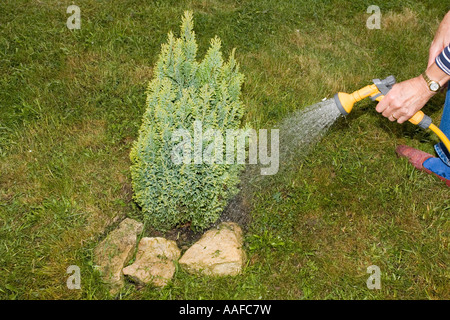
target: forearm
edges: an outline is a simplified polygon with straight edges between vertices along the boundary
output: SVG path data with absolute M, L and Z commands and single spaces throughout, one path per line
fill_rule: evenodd
M 449 46 L 450 42 L 450 10 L 445 16 L 441 22 L 430 47 L 429 52 L 429 57 L 427 66 L 430 66 L 434 62 L 435 62 L 437 57 L 441 55 L 441 59 L 443 61 L 447 60 L 442 55 L 444 49 Z M 450 58 L 448 54 L 446 58 Z

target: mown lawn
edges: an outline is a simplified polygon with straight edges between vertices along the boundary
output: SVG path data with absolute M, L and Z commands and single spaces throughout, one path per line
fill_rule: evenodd
M 367 9 L 374 1 L 329 0 L 263 1 L 147 1 L 141 0 L 113 1 L 80 0 L 73 2 L 81 8 L 81 30 L 68 30 L 66 9 L 73 1 L 27 0 L 5 0 L 0 2 L 0 297 L 4 299 L 110 299 L 92 262 L 92 251 L 98 241 L 124 217 L 140 218 L 139 210 L 132 200 L 129 170 L 129 150 L 136 137 L 145 105 L 145 90 L 160 48 L 169 30 L 177 32 L 183 11 L 193 10 L 200 57 L 204 54 L 212 37 L 217 34 L 222 40 L 225 56 L 236 47 L 236 57 L 246 78 L 242 97 L 246 105 L 246 122 L 255 128 L 269 128 L 291 112 L 315 103 L 340 91 L 351 91 L 370 83 L 371 79 L 394 74 L 399 81 L 418 75 L 426 67 L 428 48 L 440 20 L 450 7 L 442 1 L 384 1 L 379 4 L 382 13 L 381 30 L 366 29 Z M 351 115 L 338 121 L 309 156 L 254 189 L 250 224 L 246 233 L 247 264 L 242 275 L 231 278 L 194 277 L 178 269 L 172 282 L 162 290 L 149 287 L 138 290 L 129 283 L 117 298 L 130 299 L 449 299 L 449 191 L 438 179 L 414 170 L 405 160 L 396 158 L 394 148 L 404 143 L 431 153 L 435 137 L 409 124 L 395 125 L 377 114 L 371 101 L 364 101 L 357 105 Z M 68 290 L 66 269 L 70 264 L 81 267 L 82 290 Z M 380 266 L 382 286 L 380 290 L 369 290 L 366 285 L 369 265 Z M 423 109 L 438 123 L 444 96 L 438 95 Z

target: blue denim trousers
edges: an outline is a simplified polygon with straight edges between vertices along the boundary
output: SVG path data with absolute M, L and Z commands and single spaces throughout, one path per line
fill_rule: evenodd
M 450 138 L 450 84 L 449 84 L 446 95 L 446 98 L 442 115 L 439 128 L 446 136 Z M 439 158 L 448 166 L 450 166 L 450 156 L 449 151 L 442 142 L 440 142 L 434 146 L 434 147 Z

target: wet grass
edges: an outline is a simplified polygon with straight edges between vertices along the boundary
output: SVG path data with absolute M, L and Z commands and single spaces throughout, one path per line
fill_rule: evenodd
M 92 263 L 92 251 L 98 241 L 125 216 L 139 218 L 139 211 L 131 199 L 128 155 L 132 141 L 136 138 L 145 102 L 145 89 L 162 42 L 169 30 L 177 30 L 183 10 L 193 9 L 200 56 L 205 52 L 210 38 L 217 34 L 222 40 L 225 54 L 236 46 L 241 69 L 246 76 L 243 97 L 247 108 L 246 121 L 254 127 L 268 128 L 292 112 L 317 102 L 339 91 L 351 91 L 369 83 L 371 79 L 394 74 L 400 81 L 419 74 L 426 65 L 428 45 L 448 5 L 427 1 L 386 1 L 381 5 L 382 21 L 380 30 L 368 30 L 366 25 L 368 1 L 164 1 L 150 2 L 138 0 L 114 3 L 80 0 L 82 30 L 68 30 L 65 24 L 67 4 L 55 1 L 7 0 L 0 3 L 0 197 L 0 297 L 6 299 L 110 299 Z M 431 152 L 435 137 L 408 124 L 396 125 L 379 116 L 370 101 L 364 101 L 345 119 L 339 120 L 307 159 L 292 164 L 292 169 L 271 178 L 253 194 L 252 222 L 246 234 L 246 249 L 249 258 L 244 273 L 238 277 L 217 279 L 191 276 L 178 269 L 172 282 L 164 290 L 148 287 L 138 290 L 129 283 L 117 298 L 128 299 L 422 299 L 449 299 L 448 245 L 450 201 L 447 188 L 437 179 L 412 169 L 405 160 L 396 158 L 394 151 L 396 144 L 406 144 Z M 367 268 L 372 264 L 381 268 L 382 289 L 373 291 L 366 288 Z M 82 290 L 68 290 L 66 269 L 70 264 L 81 267 Z M 436 96 L 424 110 L 438 122 L 443 96 Z

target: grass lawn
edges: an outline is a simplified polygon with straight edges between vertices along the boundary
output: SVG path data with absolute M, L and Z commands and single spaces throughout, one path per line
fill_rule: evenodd
M 183 11 L 193 10 L 200 58 L 204 54 L 212 37 L 220 36 L 226 57 L 236 47 L 236 57 L 246 78 L 242 96 L 247 110 L 245 121 L 255 128 L 269 128 L 292 112 L 331 96 L 338 91 L 353 91 L 391 73 L 400 81 L 420 74 L 426 66 L 429 46 L 440 20 L 450 8 L 444 1 L 383 1 L 379 3 L 382 15 L 380 30 L 366 28 L 367 9 L 374 1 L 331 0 L 157 1 L 132 0 L 116 1 L 79 0 L 74 3 L 81 8 L 81 30 L 69 30 L 66 26 L 68 1 L 34 0 L 2 0 L 0 9 L 0 299 L 110 299 L 92 262 L 93 250 L 100 239 L 125 216 L 140 219 L 140 211 L 131 198 L 129 150 L 137 134 L 145 107 L 145 90 L 162 43 L 170 29 L 177 33 Z M 192 277 L 179 268 L 170 284 L 161 290 L 147 286 L 138 290 L 129 282 L 117 298 L 126 299 L 449 299 L 449 220 L 450 204 L 449 189 L 438 179 L 413 169 L 406 160 L 397 158 L 393 149 L 400 144 L 407 144 L 432 153 L 436 137 L 410 124 L 394 124 L 377 114 L 373 102 L 365 101 L 358 104 L 348 118 L 338 120 L 307 158 L 292 164 L 292 168 L 270 178 L 263 187 L 254 189 L 251 214 L 252 220 L 245 235 L 248 262 L 242 275 L 230 278 Z M 81 269 L 81 290 L 68 290 L 66 268 L 77 264 Z M 378 265 L 381 271 L 381 290 L 369 290 L 366 285 L 369 265 Z M 442 94 L 435 97 L 424 109 L 438 124 L 444 99 Z

